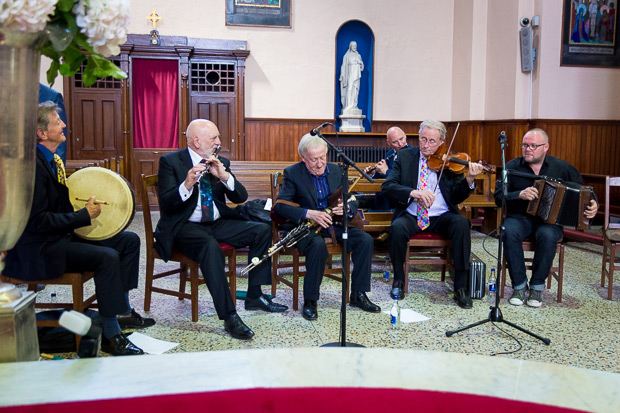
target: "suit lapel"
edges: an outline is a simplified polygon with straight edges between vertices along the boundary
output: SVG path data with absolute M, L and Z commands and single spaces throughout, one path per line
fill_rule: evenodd
M 411 181 L 413 184 L 414 189 L 417 189 L 418 178 L 419 174 L 419 164 L 421 153 L 420 155 L 419 147 L 418 149 L 413 155 L 413 161 L 412 159 L 413 164 L 411 168 Z
M 302 161 L 300 164 L 301 170 L 302 183 L 306 187 L 307 193 L 309 193 L 315 206 L 318 205 L 318 200 L 317 196 L 316 191 L 312 177 L 305 164 Z

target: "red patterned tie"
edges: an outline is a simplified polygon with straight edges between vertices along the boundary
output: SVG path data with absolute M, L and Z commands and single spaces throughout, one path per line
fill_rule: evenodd
M 428 208 L 421 199 L 418 199 L 417 218 L 417 224 L 422 230 L 426 229 L 429 225 L 429 219 Z M 427 158 L 423 156 L 422 161 L 420 179 L 418 183 L 418 187 L 417 189 L 422 191 L 428 189 L 428 184 L 429 170 L 427 164 Z

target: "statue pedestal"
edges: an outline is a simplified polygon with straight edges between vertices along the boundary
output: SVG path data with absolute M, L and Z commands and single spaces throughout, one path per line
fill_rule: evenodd
M 361 114 L 361 109 L 353 110 L 344 111 L 339 117 L 342 123 L 339 129 L 340 132 L 365 132 L 363 121 L 366 117 Z

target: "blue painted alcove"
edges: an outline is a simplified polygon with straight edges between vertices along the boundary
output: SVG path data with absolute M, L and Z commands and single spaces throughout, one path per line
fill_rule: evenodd
M 368 132 L 371 131 L 372 113 L 372 104 L 374 57 L 374 35 L 371 29 L 363 22 L 356 20 L 352 20 L 343 24 L 338 31 L 336 37 L 336 66 L 335 99 L 335 118 L 337 122 L 337 126 L 340 127 L 341 123 L 338 117 L 341 113 L 342 106 L 341 102 L 339 77 L 343 58 L 349 47 L 351 41 L 357 41 L 357 49 L 361 56 L 364 63 L 364 68 L 360 82 L 360 89 L 358 99 L 358 107 L 366 117 L 363 122 L 364 129 Z

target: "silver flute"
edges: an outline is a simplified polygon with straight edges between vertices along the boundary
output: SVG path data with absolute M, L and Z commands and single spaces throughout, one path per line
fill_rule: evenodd
M 198 183 L 203 177 L 206 173 L 209 173 L 209 169 L 210 165 L 207 165 L 207 166 L 200 174 L 197 180 Z M 217 145 L 213 153 L 213 156 L 218 157 L 218 153 L 219 153 L 221 149 L 221 145 Z M 206 164 L 207 163 L 207 159 L 203 159 L 199 162 L 202 164 Z

